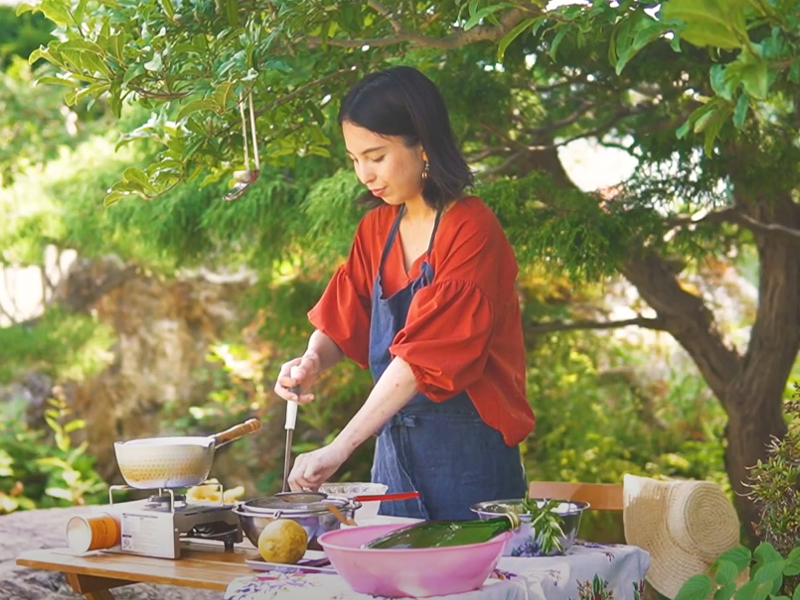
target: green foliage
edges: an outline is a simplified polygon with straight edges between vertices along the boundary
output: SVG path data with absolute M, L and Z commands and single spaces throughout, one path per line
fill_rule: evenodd
M 644 230 L 656 228 L 661 222 L 651 211 L 629 207 L 604 209 L 597 197 L 576 191 L 566 192 L 559 190 L 545 174 L 535 173 L 515 179 L 501 179 L 478 186 L 477 192 L 494 208 L 514 248 L 520 264 L 530 264 L 545 259 L 553 272 L 564 271 L 576 279 L 595 281 L 613 273 L 628 256 L 626 249 L 630 241 Z M 536 236 L 531 236 L 531 227 L 536 229 Z M 558 202 L 554 203 L 551 198 L 558 194 Z
M 12 381 L 18 375 L 31 371 L 47 374 L 61 381 L 70 380 L 82 380 L 98 372 L 107 366 L 113 358 L 109 351 L 114 338 L 113 333 L 108 325 L 101 324 L 91 316 L 69 313 L 54 307 L 45 311 L 41 318 L 27 325 L 0 328 L 0 382 Z
M 328 178 L 319 180 L 310 190 L 303 203 L 303 209 L 307 216 L 308 228 L 306 239 L 310 242 L 308 248 L 323 260 L 338 258 L 347 254 L 351 245 L 356 224 L 365 211 L 356 207 L 353 201 L 363 190 L 352 170 L 340 170 Z
M 266 168 L 247 194 L 234 203 L 222 201 L 227 183 L 220 181 L 201 187 L 196 183 L 175 189 L 155 202 L 124 202 L 103 210 L 102 203 L 105 192 L 129 165 L 147 160 L 145 154 L 124 148 L 115 153 L 113 142 L 107 137 L 95 136 L 78 145 L 73 151 L 67 151 L 41 169 L 30 169 L 10 186 L 0 189 L 0 209 L 6 217 L 0 223 L 0 244 L 6 249 L 2 257 L 10 264 L 39 264 L 46 244 L 77 250 L 81 256 L 93 257 L 112 252 L 126 261 L 132 261 L 162 273 L 174 273 L 178 267 L 250 264 L 271 277 L 272 263 L 288 255 L 299 235 L 314 239 L 316 249 L 325 249 L 326 237 L 315 236 L 307 229 L 308 219 L 297 209 L 310 184 L 305 178 L 294 182 L 274 168 Z
M 715 480 L 727 487 L 724 474 L 722 442 L 726 420 L 724 413 L 711 395 L 704 393 L 705 385 L 699 375 L 674 368 L 667 379 L 654 378 L 648 381 L 638 374 L 652 370 L 659 357 L 637 345 L 589 333 L 540 335 L 529 354 L 528 394 L 537 417 L 536 434 L 527 445 L 526 466 L 529 480 L 620 482 L 625 473 Z
M 94 461 L 86 452 L 86 441 L 74 447 L 73 437 L 85 428 L 85 422 L 72 416 L 63 399 L 51 398 L 45 416 L 49 429 L 49 434 L 42 430 L 32 429 L 26 424 L 22 401 L 12 401 L 0 405 L 0 514 L 22 509 L 29 509 L 102 502 L 106 497 L 107 486 L 94 470 Z
M 321 127 L 327 118 L 318 100 L 328 87 L 324 81 L 309 84 L 309 64 L 278 40 L 281 30 L 297 26 L 285 14 L 297 7 L 247 9 L 229 2 L 229 10 L 219 11 L 211 1 L 180 5 L 175 12 L 163 9 L 163 3 L 152 0 L 130 5 L 109 2 L 89 10 L 85 1 L 74 8 L 68 0 L 49 0 L 33 5 L 21 3 L 17 13 L 40 12 L 64 28 L 66 39 L 53 41 L 31 55 L 31 60 L 43 58 L 69 75 L 60 79 L 48 78 L 43 82 L 67 86 L 65 100 L 69 106 L 84 99 L 107 96 L 112 111 L 119 117 L 126 97 L 137 98 L 143 107 L 162 106 L 160 126 L 138 133 L 157 142 L 161 149 L 158 159 L 140 171 L 128 171 L 109 189 L 106 205 L 132 194 L 150 198 L 169 190 L 185 179 L 195 179 L 205 170 L 230 173 L 242 159 L 231 154 L 230 135 L 240 123 L 238 105 L 247 94 L 278 85 L 313 90 L 315 100 L 297 92 L 291 101 L 275 97 L 274 93 L 257 96 L 261 103 L 259 129 L 270 132 L 261 160 L 281 164 L 290 153 L 327 156 L 328 139 Z M 322 64 L 339 71 L 328 79 L 344 76 L 351 69 L 320 57 Z M 326 12 L 305 13 L 303 21 Z M 237 134 L 234 144 L 238 147 L 242 137 Z M 268 87 L 256 90 L 257 83 Z
M 677 131 L 678 138 L 692 132 L 705 135 L 705 154 L 712 155 L 716 141 L 726 123 L 730 121 L 738 128 L 744 128 L 749 109 L 757 110 L 760 103 L 771 98 L 776 99 L 782 91 L 800 83 L 800 45 L 794 34 L 800 21 L 787 3 L 770 3 L 753 0 L 668 0 L 662 3 L 660 11 L 652 16 L 634 3 L 628 2 L 630 9 L 628 17 L 620 21 L 610 53 L 618 74 L 644 46 L 666 36 L 668 30 L 673 38 L 673 48 L 680 53 L 679 40 L 711 50 L 718 61 L 709 69 L 710 94 L 699 98 L 702 103 Z
M 0 5 L 0 40 L 4 40 L 0 44 L 0 70 L 5 70 L 11 62 L 12 57 L 27 58 L 31 52 L 40 46 L 48 43 L 53 37 L 51 33 L 54 24 L 40 14 L 24 14 L 17 17 L 14 6 Z
M 86 137 L 92 130 L 101 126 L 99 120 L 102 112 L 97 106 L 90 111 L 84 103 L 69 110 L 62 101 L 60 89 L 45 85 L 33 87 L 36 75 L 48 72 L 48 68 L 38 68 L 35 72 L 22 58 L 14 57 L 9 67 L 0 73 L 0 183 L 7 185 L 28 168 L 56 158 L 63 147 L 74 146 Z
M 762 539 L 771 543 L 780 553 L 787 554 L 794 548 L 800 547 L 800 385 L 795 384 L 794 397 L 785 403 L 785 413 L 789 422 L 786 436 L 782 439 L 772 439 L 768 446 L 768 458 L 755 464 L 750 471 L 749 478 L 750 496 L 755 502 L 760 512 L 760 521 L 757 525 L 757 530 Z M 800 557 L 798 557 L 798 571 L 795 575 L 800 574 Z
M 711 574 L 697 574 L 688 579 L 677 594 L 675 600 L 704 600 L 713 594 L 715 600 L 765 600 L 769 597 L 773 600 L 800 600 L 800 586 L 787 585 L 786 581 L 800 574 L 800 547 L 795 547 L 784 556 L 768 542 L 763 542 L 752 552 L 744 546 L 737 546 L 720 555 L 710 570 Z M 737 588 L 738 578 L 745 573 L 749 576 L 749 581 Z

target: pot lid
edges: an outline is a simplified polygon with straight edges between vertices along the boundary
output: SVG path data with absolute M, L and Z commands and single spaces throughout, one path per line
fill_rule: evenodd
M 243 502 L 240 506 L 242 510 L 253 513 L 260 513 L 266 515 L 273 515 L 277 512 L 288 514 L 316 514 L 329 512 L 327 505 L 332 504 L 340 508 L 350 507 L 351 502 L 345 498 L 329 497 L 321 493 L 292 492 L 259 498 Z

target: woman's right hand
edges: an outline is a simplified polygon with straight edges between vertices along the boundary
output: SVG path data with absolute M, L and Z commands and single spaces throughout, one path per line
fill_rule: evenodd
M 307 404 L 315 398 L 313 394 L 307 393 L 319 376 L 320 370 L 320 360 L 315 352 L 307 351 L 303 356 L 290 360 L 281 366 L 274 390 L 278 396 L 288 401 L 294 401 L 300 404 Z M 300 387 L 301 392 L 299 397 L 292 388 Z

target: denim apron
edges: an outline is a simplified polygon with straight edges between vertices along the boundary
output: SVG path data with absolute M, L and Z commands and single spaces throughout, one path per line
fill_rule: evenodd
M 388 485 L 388 492 L 420 491 L 417 499 L 381 502 L 380 514 L 425 519 L 469 519 L 477 516 L 469 510 L 472 504 L 489 500 L 523 498 L 526 491 L 526 480 L 518 446 L 506 446 L 500 432 L 490 427 L 482 420 L 466 392 L 462 392 L 443 402 L 433 402 L 421 393 L 414 396 L 407 405 L 391 418 L 378 433 L 372 470 L 372 481 Z M 383 249 L 373 288 L 369 354 L 369 365 L 373 379 L 376 383 L 392 360 L 388 350 L 396 335 L 405 325 L 411 301 L 415 293 L 433 281 L 434 271 L 429 261 L 431 250 L 442 212 L 437 213 L 426 256 L 420 268 L 420 275 L 388 298 L 384 298 L 381 271 L 396 236 L 405 206 L 401 206 L 393 223 Z

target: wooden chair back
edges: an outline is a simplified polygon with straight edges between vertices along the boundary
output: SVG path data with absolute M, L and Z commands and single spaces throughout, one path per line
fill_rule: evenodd
M 623 511 L 623 484 L 587 483 L 575 482 L 531 481 L 529 486 L 529 497 L 534 498 L 549 498 L 584 501 L 590 504 L 590 510 L 613 511 Z

